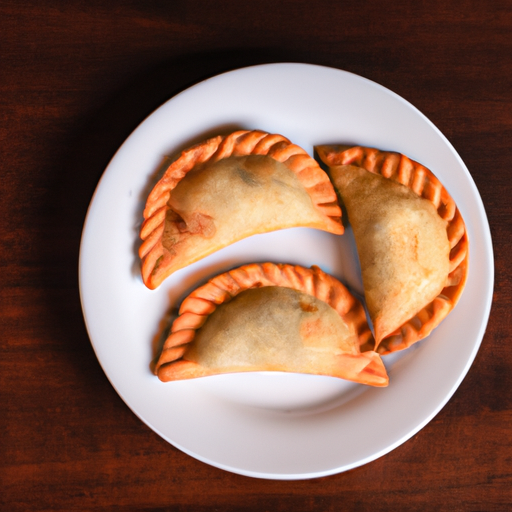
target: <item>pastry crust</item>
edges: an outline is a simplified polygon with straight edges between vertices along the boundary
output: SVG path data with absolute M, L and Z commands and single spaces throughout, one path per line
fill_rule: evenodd
M 402 154 L 357 146 L 319 146 L 315 148 L 319 157 L 329 168 L 329 172 L 347 210 L 349 221 L 353 227 L 361 263 L 366 301 L 374 327 L 377 352 L 384 354 L 403 349 L 424 338 L 444 319 L 457 303 L 465 285 L 468 269 L 468 239 L 463 219 L 452 198 L 431 171 Z
M 373 345 L 373 338 L 362 306 L 341 283 L 316 267 L 308 268 L 282 264 L 265 263 L 246 265 L 217 276 L 190 294 L 182 303 L 179 316 L 174 322 L 154 371 L 162 381 L 180 380 L 224 373 L 252 371 L 283 371 L 334 376 L 374 386 L 385 386 L 389 383 L 386 370 L 378 354 L 372 351 L 361 352 L 360 345 Z
M 140 234 L 143 241 L 139 251 L 142 264 L 142 278 L 148 288 L 155 289 L 172 273 L 234 242 L 252 235 L 292 227 L 311 227 L 337 234 L 343 233 L 340 209 L 335 192 L 327 175 L 305 151 L 281 135 L 255 131 L 238 131 L 226 136 L 218 136 L 185 150 L 169 167 L 149 195 L 144 212 L 144 220 Z

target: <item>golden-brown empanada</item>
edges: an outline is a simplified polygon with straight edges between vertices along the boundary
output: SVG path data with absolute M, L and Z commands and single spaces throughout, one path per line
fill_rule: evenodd
M 374 386 L 387 386 L 388 377 L 380 356 L 374 351 L 360 352 L 360 346 L 374 341 L 362 306 L 339 281 L 315 267 L 309 269 L 290 265 L 266 263 L 246 265 L 217 276 L 190 294 L 182 303 L 179 316 L 174 322 L 154 371 L 162 381 L 180 380 L 225 373 L 256 371 L 279 371 L 333 376 Z
M 336 195 L 327 175 L 305 151 L 280 135 L 256 131 L 240 131 L 210 139 L 183 152 L 179 158 L 171 164 L 149 195 L 144 212 L 145 220 L 141 229 L 142 244 L 139 253 L 142 263 L 142 278 L 147 287 L 154 289 L 172 273 L 226 246 L 251 235 L 294 227 L 310 227 L 338 234 L 342 234 L 341 212 Z
M 454 307 L 464 289 L 468 266 L 468 241 L 464 222 L 453 200 L 436 177 L 425 167 L 398 153 L 363 147 L 333 146 L 319 146 L 314 149 L 320 158 L 329 168 L 329 174 L 346 208 L 348 219 L 353 229 L 361 266 L 366 303 L 374 328 L 377 352 L 384 354 L 405 348 L 428 335 Z

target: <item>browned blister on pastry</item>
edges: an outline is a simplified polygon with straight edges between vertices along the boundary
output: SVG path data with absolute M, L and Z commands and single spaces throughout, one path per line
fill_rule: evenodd
M 372 351 L 361 352 L 361 345 L 373 345 L 373 338 L 361 303 L 337 280 L 316 267 L 308 268 L 282 264 L 265 263 L 246 265 L 217 276 L 190 294 L 182 303 L 179 316 L 174 322 L 155 369 L 156 374 L 163 381 L 180 380 L 227 373 L 258 371 L 278 371 L 331 376 L 374 386 L 385 386 L 389 383 L 386 370 L 379 355 Z
M 401 154 L 363 147 L 331 146 L 319 146 L 314 149 L 322 161 L 328 166 L 331 178 L 346 208 L 349 221 L 353 229 L 360 261 L 367 308 L 373 323 L 378 353 L 387 353 L 406 348 L 429 334 L 455 306 L 465 285 L 468 268 L 468 240 L 464 222 L 453 200 L 439 181 L 430 170 Z
M 256 131 L 238 131 L 226 136 L 219 136 L 187 149 L 170 166 L 149 195 L 144 212 L 144 222 L 141 229 L 142 244 L 139 253 L 142 263 L 142 278 L 147 287 L 154 289 L 172 273 L 224 247 L 249 236 L 292 227 L 310 227 L 338 234 L 342 234 L 341 212 L 336 195 L 327 175 L 305 151 L 280 135 Z

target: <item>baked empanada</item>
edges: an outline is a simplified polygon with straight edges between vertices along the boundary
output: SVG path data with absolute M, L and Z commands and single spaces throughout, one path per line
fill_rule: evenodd
M 341 212 L 335 192 L 326 174 L 314 159 L 283 136 L 259 131 L 238 131 L 226 136 L 219 136 L 187 149 L 170 166 L 149 195 L 144 212 L 145 220 L 141 229 L 142 244 L 139 253 L 142 263 L 142 278 L 147 287 L 154 289 L 173 272 L 241 239 L 256 234 L 294 227 L 310 227 L 338 234 L 342 234 Z
M 174 322 L 154 371 L 162 381 L 187 379 L 225 373 L 256 371 L 279 371 L 333 376 L 374 386 L 387 386 L 388 377 L 380 356 L 374 351 L 361 352 L 359 347 L 373 340 L 362 305 L 341 283 L 316 267 L 306 268 L 290 265 L 266 263 L 246 265 L 217 276 L 190 294 L 182 303 L 179 316 Z
M 315 148 L 319 157 L 329 168 L 329 174 L 346 208 L 348 219 L 353 229 L 361 266 L 366 303 L 374 329 L 377 351 L 383 354 L 406 348 L 429 334 L 455 306 L 465 285 L 468 267 L 468 241 L 464 222 L 453 200 L 436 177 L 425 167 L 401 154 L 363 147 L 331 146 L 319 146 Z

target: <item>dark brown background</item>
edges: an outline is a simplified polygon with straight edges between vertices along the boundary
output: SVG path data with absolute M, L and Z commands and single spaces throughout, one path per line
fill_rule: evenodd
M 270 511 L 299 510 L 510 510 L 512 506 L 512 418 L 511 283 L 512 41 L 512 11 L 510 1 L 479 2 L 333 1 L 136 1 L 39 1 L 0 0 L 0 282 L 0 510 L 247 510 Z M 93 191 L 110 158 L 129 133 L 162 102 L 201 79 L 241 66 L 280 61 L 307 62 L 348 70 L 379 83 L 404 97 L 429 117 L 449 139 L 468 166 L 486 205 L 494 242 L 496 269 L 495 297 L 487 332 L 472 368 L 455 395 L 434 420 L 409 441 L 381 459 L 349 472 L 317 480 L 289 482 L 259 480 L 231 474 L 196 461 L 165 442 L 135 417 L 112 388 L 96 360 L 83 323 L 78 293 L 77 262 L 82 224 Z

